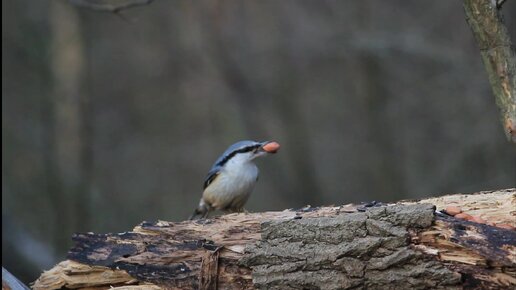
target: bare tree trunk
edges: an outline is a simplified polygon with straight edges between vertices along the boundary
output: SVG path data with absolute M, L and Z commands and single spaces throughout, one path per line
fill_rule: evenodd
M 80 23 L 76 8 L 63 1 L 51 1 L 51 29 L 52 33 L 51 66 L 54 83 L 53 110 L 55 155 L 59 188 L 54 194 L 57 218 L 57 224 L 61 224 L 58 235 L 63 236 L 58 243 L 62 245 L 68 242 L 67 232 L 74 230 L 84 230 L 88 228 L 89 218 L 88 200 L 91 169 L 91 128 L 89 124 L 89 106 L 84 89 L 84 56 L 82 34 L 80 30 Z M 80 219 L 74 219 L 77 215 Z
M 418 201 L 406 201 L 388 205 L 376 204 L 357 206 L 351 205 L 247 214 L 232 214 L 202 221 L 142 223 L 131 232 L 116 234 L 78 234 L 74 236 L 76 244 L 69 253 L 68 259 L 41 275 L 34 285 L 34 289 L 86 288 L 143 289 L 391 289 L 499 289 L 516 286 L 516 233 L 513 213 L 516 202 L 516 188 L 497 191 L 463 195 L 452 195 Z M 450 205 L 459 205 L 466 212 L 487 219 L 492 225 L 465 220 L 435 211 Z M 501 227 L 502 223 L 509 223 L 507 230 Z
M 469 23 L 480 49 L 482 59 L 487 72 L 492 89 L 496 98 L 496 102 L 500 109 L 502 121 L 507 138 L 516 144 L 516 58 L 514 48 L 510 40 L 510 38 L 499 11 L 498 3 L 502 3 L 505 1 L 464 0 L 464 6 L 467 22 Z

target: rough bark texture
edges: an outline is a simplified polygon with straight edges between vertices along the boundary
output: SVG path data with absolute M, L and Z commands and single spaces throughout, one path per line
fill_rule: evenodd
M 140 289 L 308 289 L 410 289 L 442 288 L 493 289 L 516 286 L 516 231 L 458 219 L 439 212 L 446 205 L 461 205 L 463 210 L 498 223 L 516 225 L 516 189 L 465 195 L 453 195 L 418 201 L 406 201 L 389 205 L 374 203 L 358 206 L 352 205 L 248 214 L 231 214 L 203 221 L 142 223 L 131 232 L 116 234 L 77 234 L 74 238 L 76 245 L 69 253 L 69 259 L 43 274 L 34 284 L 33 289 L 87 288 L 92 289 L 131 289 L 136 286 Z
M 461 276 L 455 273 L 433 259 L 429 259 L 410 246 L 409 231 L 431 227 L 434 215 L 434 206 L 430 204 L 416 204 L 414 205 L 402 205 L 374 208 L 366 212 L 351 213 L 334 217 L 324 217 L 266 223 L 262 228 L 262 241 L 249 247 L 241 263 L 252 268 L 254 285 L 261 289 L 329 289 L 364 288 L 420 289 L 459 285 Z
M 490 83 L 498 105 L 501 111 L 503 125 L 508 139 L 516 143 L 516 58 L 513 45 L 511 43 L 509 35 L 496 5 L 497 1 L 475 0 L 464 0 L 464 5 L 467 21 L 472 30 L 481 52 L 481 56 L 489 78 Z

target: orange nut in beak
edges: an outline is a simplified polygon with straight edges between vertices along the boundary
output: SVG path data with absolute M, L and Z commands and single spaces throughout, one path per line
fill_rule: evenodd
M 275 153 L 279 150 L 280 146 L 279 143 L 275 142 L 270 142 L 261 147 L 263 150 L 268 153 Z

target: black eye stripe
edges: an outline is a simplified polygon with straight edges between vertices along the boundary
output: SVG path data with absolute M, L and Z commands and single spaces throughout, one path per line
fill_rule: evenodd
M 226 163 L 233 157 L 237 154 L 240 153 L 246 153 L 254 150 L 260 147 L 262 145 L 258 144 L 255 144 L 257 145 L 252 145 L 241 148 L 236 150 L 232 152 L 226 156 L 219 162 L 215 165 L 218 166 L 222 166 Z

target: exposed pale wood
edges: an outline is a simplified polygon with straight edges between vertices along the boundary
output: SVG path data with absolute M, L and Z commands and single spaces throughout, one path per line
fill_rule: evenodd
M 516 286 L 516 244 L 514 231 L 502 229 L 496 227 L 439 215 L 432 227 L 428 230 L 413 236 L 413 243 L 419 249 L 430 255 L 435 255 L 439 261 L 450 263 L 456 271 L 475 277 L 475 281 L 487 287 L 493 282 L 502 286 Z
M 96 266 L 91 266 L 68 260 L 61 262 L 48 271 L 44 272 L 34 284 L 32 288 L 35 289 L 59 289 L 63 287 L 71 289 L 89 289 L 99 287 L 103 287 L 107 288 L 113 286 L 139 284 L 139 282 L 124 271 L 120 270 L 113 270 L 106 267 Z
M 516 227 L 516 189 L 508 189 L 501 191 L 486 191 L 473 194 L 454 194 L 424 199 L 418 202 L 430 203 L 435 205 L 437 210 L 443 210 L 448 206 L 459 206 L 462 210 L 462 211 L 475 216 L 479 216 L 491 222 L 509 224 Z
M 129 233 L 103 235 L 79 234 L 74 237 L 76 245 L 70 252 L 69 258 L 80 262 L 65 261 L 43 274 L 34 284 L 35 289 L 83 288 L 104 289 L 111 287 L 159 287 L 169 289 L 276 289 L 360 287 L 404 287 L 410 285 L 417 287 L 482 289 L 515 286 L 515 267 L 516 231 L 462 220 L 437 212 L 434 217 L 433 208 L 425 204 L 434 204 L 439 210 L 451 204 L 459 205 L 465 212 L 481 216 L 490 221 L 515 224 L 516 189 L 508 189 L 481 193 L 452 195 L 388 205 L 377 204 L 370 207 L 351 205 L 247 214 L 230 214 L 203 221 L 142 223 Z

